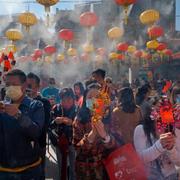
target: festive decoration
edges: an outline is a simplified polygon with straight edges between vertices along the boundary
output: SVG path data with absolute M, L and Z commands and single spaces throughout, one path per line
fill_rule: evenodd
M 109 55 L 109 59 L 112 60 L 118 59 L 118 54 L 114 52 L 111 52 Z
M 13 44 L 11 44 L 7 46 L 6 49 L 7 53 L 11 52 L 16 53 L 17 51 L 17 49 L 15 45 Z
M 123 6 L 124 10 L 124 14 L 125 14 L 124 20 L 125 24 L 127 24 L 128 18 L 128 9 L 129 5 L 133 4 L 137 1 L 135 0 L 115 0 L 115 1 L 118 5 Z
M 89 59 L 89 55 L 87 53 L 83 53 L 80 58 L 81 58 L 82 61 L 88 61 Z
M 83 49 L 85 53 L 90 53 L 94 51 L 94 48 L 92 44 L 85 44 L 84 46 L 83 44 Z
M 7 38 L 13 42 L 20 40 L 23 38 L 22 34 L 19 30 L 15 29 L 11 29 L 7 30 L 5 34 Z
M 37 19 L 35 15 L 33 13 L 26 11 L 28 12 L 25 12 L 19 15 L 21 16 L 18 17 L 18 21 L 24 26 L 25 26 L 26 30 L 29 32 L 31 26 L 35 25 L 37 23 Z
M 147 25 L 152 25 L 159 20 L 160 16 L 158 11 L 153 9 L 151 9 L 144 11 L 142 14 L 141 12 L 140 19 L 141 23 Z
M 158 51 L 162 51 L 167 48 L 167 45 L 164 43 L 159 43 L 158 47 L 157 48 Z
M 65 57 L 64 54 L 59 54 L 57 57 L 57 61 L 59 62 L 64 61 Z
M 122 54 L 118 54 L 117 57 L 118 60 L 125 60 L 125 56 Z
M 159 44 L 157 40 L 150 40 L 152 41 L 148 41 L 146 44 L 147 48 L 149 49 L 153 49 L 153 50 L 157 49 L 157 48 Z
M 163 53 L 168 56 L 172 56 L 173 53 L 172 50 L 168 49 L 164 49 L 166 50 L 163 50 Z
M 142 54 L 143 54 L 141 50 L 137 50 L 134 52 L 134 56 L 137 58 L 141 58 Z
M 97 15 L 93 12 L 86 12 L 82 14 L 81 13 L 80 20 L 80 24 L 83 26 L 87 27 L 91 27 L 97 25 L 98 21 L 98 19 Z
M 177 119 L 174 118 L 174 109 L 170 101 L 167 97 L 168 96 L 163 96 L 161 102 L 159 102 L 159 104 L 152 109 L 151 118 L 151 119 L 156 121 L 156 125 L 157 129 L 159 132 L 160 133 L 170 132 L 174 132 L 174 130 L 175 124 Z
M 119 43 L 116 48 L 117 48 L 118 51 L 126 52 L 128 49 L 128 44 L 124 42 L 125 43 Z
M 128 46 L 128 51 L 127 49 L 128 53 L 134 53 L 136 51 L 136 47 L 132 45 Z
M 59 38 L 65 41 L 69 41 L 73 40 L 74 36 L 74 34 L 72 30 L 68 29 L 63 29 L 59 31 Z
M 48 45 L 48 46 L 45 47 L 44 50 L 46 54 L 51 55 L 55 53 L 56 52 L 56 48 L 53 46 Z
M 43 51 L 39 49 L 35 49 L 34 51 L 34 55 L 39 58 L 42 57 L 43 53 Z
M 73 48 L 69 48 L 67 52 L 68 55 L 71 56 L 76 56 L 77 54 L 77 50 Z
M 106 52 L 105 48 L 98 48 L 97 50 L 97 54 L 101 56 L 103 56 L 107 53 Z
M 36 0 L 36 2 L 44 6 L 45 7 L 45 11 L 46 13 L 50 13 L 50 6 L 52 6 L 58 3 L 60 1 L 58 0 Z
M 121 30 L 119 27 L 114 27 L 108 31 L 108 36 L 109 38 L 114 40 L 119 38 L 123 36 L 124 32 L 122 28 Z
M 106 113 L 106 107 L 110 106 L 111 102 L 110 98 L 108 92 L 109 94 L 109 88 L 105 86 L 103 89 L 101 89 L 97 97 L 94 99 L 93 108 L 91 109 L 92 113 L 92 121 L 95 123 L 102 120 L 102 119 Z
M 149 28 L 148 29 L 148 34 L 150 39 L 155 39 L 159 37 L 164 35 L 164 29 L 160 26 L 153 26 Z

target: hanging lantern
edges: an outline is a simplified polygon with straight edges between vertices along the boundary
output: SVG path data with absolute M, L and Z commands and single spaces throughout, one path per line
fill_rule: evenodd
M 67 52 L 68 55 L 71 56 L 76 56 L 77 54 L 77 50 L 74 48 L 69 48 Z
M 123 36 L 124 32 L 122 28 L 121 30 L 119 27 L 114 27 L 108 31 L 108 36 L 109 38 L 115 40 L 113 39 L 117 39 Z
M 86 12 L 82 14 L 81 13 L 80 20 L 80 24 L 83 26 L 87 27 L 91 27 L 97 25 L 98 21 L 98 19 L 97 15 L 93 12 Z
M 96 55 L 95 58 L 96 61 L 102 61 L 103 59 L 101 55 Z
M 34 51 L 34 55 L 39 58 L 42 57 L 43 53 L 43 51 L 39 49 L 35 49 Z
M 126 52 L 128 49 L 128 44 L 126 43 L 119 43 L 116 48 L 117 48 L 118 51 Z
M 59 62 L 64 61 L 65 57 L 64 54 L 59 54 L 57 57 L 57 61 Z
M 150 39 L 155 39 L 159 37 L 164 35 L 164 29 L 160 26 L 153 26 L 149 28 L 148 29 L 148 34 Z
M 15 45 L 13 44 L 11 44 L 7 46 L 6 49 L 8 53 L 11 52 L 16 53 L 17 51 L 17 49 Z
M 118 59 L 118 54 L 114 52 L 111 52 L 109 55 L 109 59 L 112 60 Z
M 14 57 L 13 52 L 10 51 L 8 57 L 9 60 L 14 60 Z
M 63 29 L 59 31 L 59 38 L 65 41 L 70 41 L 74 38 L 74 34 L 72 30 L 68 29 Z
M 50 7 L 58 3 L 60 1 L 58 0 L 36 0 L 36 2 L 44 6 L 45 7 L 45 11 L 46 13 L 50 13 Z
M 82 61 L 88 61 L 89 59 L 89 55 L 87 53 L 83 53 L 80 58 L 81 58 Z
M 131 45 L 129 46 L 128 47 L 128 51 L 127 49 L 128 53 L 134 53 L 136 50 L 136 46 Z
M 143 54 L 141 50 L 137 50 L 134 52 L 134 56 L 138 58 L 141 58 L 142 54 Z
M 136 2 L 136 0 L 115 0 L 115 1 L 118 5 L 123 6 L 124 10 L 125 17 L 124 20 L 125 24 L 127 24 L 128 16 L 128 7 Z
M 85 53 L 90 53 L 94 51 L 94 46 L 91 44 L 85 44 L 84 46 L 83 44 L 83 49 Z
M 7 30 L 5 34 L 7 38 L 13 42 L 20 40 L 23 38 L 22 34 L 19 30 L 15 29 L 11 29 Z
M 10 70 L 11 68 L 11 64 L 9 60 L 5 60 L 4 63 L 4 72 L 6 72 Z
M 105 48 L 98 48 L 97 50 L 97 54 L 101 56 L 103 56 L 107 53 L 106 52 Z
M 164 49 L 166 50 L 163 50 L 163 53 L 168 56 L 172 56 L 173 53 L 172 50 L 168 49 Z
M 32 61 L 37 61 L 38 57 L 34 54 L 30 54 L 32 55 L 30 56 Z
M 56 52 L 56 48 L 53 46 L 48 45 L 48 46 L 45 47 L 44 50 L 46 54 L 51 55 L 55 53 Z
M 154 50 L 155 48 L 156 50 L 159 44 L 157 40 L 150 40 L 152 41 L 148 41 L 146 44 L 147 48 L 149 49 L 153 49 Z
M 159 43 L 158 47 L 157 48 L 158 51 L 162 51 L 167 48 L 167 45 L 164 43 Z
M 125 56 L 122 54 L 117 54 L 117 59 L 120 60 L 125 60 Z
M 159 20 L 160 16 L 159 12 L 158 11 L 153 9 L 148 9 L 150 10 L 147 10 L 142 13 L 141 12 L 140 19 L 141 23 L 145 25 L 152 25 Z
M 18 18 L 19 23 L 23 25 L 24 27 L 25 25 L 26 30 L 29 32 L 31 26 L 35 25 L 37 23 L 37 19 L 35 15 L 33 13 L 26 11 L 28 12 L 25 12 L 21 14 L 20 15 Z

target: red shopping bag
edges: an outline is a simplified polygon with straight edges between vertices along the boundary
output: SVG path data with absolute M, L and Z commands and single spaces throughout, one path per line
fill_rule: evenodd
M 146 172 L 144 166 L 133 147 L 132 144 L 127 144 L 123 146 L 122 146 L 116 150 L 111 153 L 103 162 L 110 178 L 110 180 L 147 180 Z

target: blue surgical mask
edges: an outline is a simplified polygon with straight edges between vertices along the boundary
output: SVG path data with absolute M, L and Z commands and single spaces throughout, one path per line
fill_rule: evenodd
M 86 107 L 91 110 L 93 109 L 94 100 L 92 99 L 87 99 L 86 102 Z
M 176 103 L 178 103 L 179 105 L 180 101 L 180 95 L 177 95 L 176 99 Z

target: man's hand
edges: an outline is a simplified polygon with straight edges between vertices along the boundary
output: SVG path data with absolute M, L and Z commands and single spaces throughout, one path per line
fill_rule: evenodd
M 19 105 L 17 104 L 5 104 L 4 107 L 5 105 L 4 110 L 5 108 L 5 113 L 7 113 L 9 115 L 14 117 L 15 116 L 16 116 L 19 111 L 19 107 L 18 109 Z
M 72 120 L 66 117 L 57 117 L 55 120 L 56 124 L 63 124 L 68 125 L 72 125 Z

